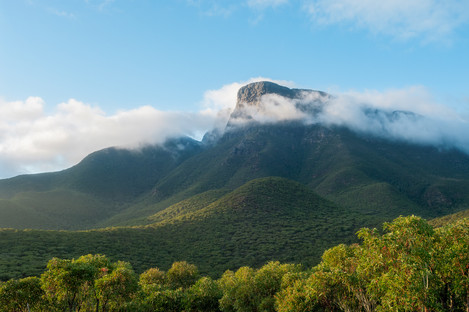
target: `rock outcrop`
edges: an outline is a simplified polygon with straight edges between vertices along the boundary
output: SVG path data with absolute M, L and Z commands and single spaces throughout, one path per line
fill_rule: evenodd
M 325 98 L 329 97 L 328 93 L 307 89 L 298 89 L 285 87 L 269 81 L 259 81 L 261 82 L 250 83 L 240 88 L 237 95 L 236 107 L 230 117 L 228 124 L 228 126 L 234 125 L 238 121 L 245 121 L 252 120 L 252 113 L 265 111 L 265 107 L 262 100 L 263 96 L 271 94 L 295 101 L 294 104 L 296 108 L 304 112 L 315 113 L 321 108 Z M 313 95 L 309 100 L 308 95 Z

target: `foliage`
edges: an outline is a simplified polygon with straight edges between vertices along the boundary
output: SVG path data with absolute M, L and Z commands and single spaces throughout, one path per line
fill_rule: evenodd
M 303 309 L 316 310 L 361 311 L 464 311 L 468 309 L 469 280 L 468 276 L 469 250 L 469 219 L 463 219 L 452 225 L 434 230 L 425 220 L 413 216 L 405 218 L 401 217 L 384 225 L 385 234 L 380 234 L 377 230 L 363 229 L 359 232 L 359 236 L 364 242 L 360 245 L 340 245 L 326 251 L 320 264 L 314 268 L 310 278 L 297 281 L 283 290 L 277 297 L 277 305 L 280 311 L 299 311 Z
M 179 262 L 174 262 L 171 267 L 166 274 L 166 278 L 168 286 L 174 289 L 181 288 L 185 289 L 188 288 L 196 282 L 199 276 L 198 270 L 196 266 L 192 264 L 190 264 L 185 261 Z
M 167 271 L 175 260 L 185 260 L 196 265 L 202 274 L 218 277 L 227 269 L 235 270 L 243 266 L 259 267 L 270 260 L 312 266 L 320 263 L 322 251 L 340 243 L 349 244 L 358 241 L 354 235 L 360 227 L 375 227 L 400 215 L 418 214 L 429 219 L 468 208 L 469 199 L 469 157 L 459 152 L 360 136 L 344 129 L 286 123 L 273 125 L 259 125 L 227 132 L 215 142 L 205 145 L 190 139 L 171 140 L 164 146 L 143 147 L 139 152 L 113 148 L 91 154 L 75 167 L 56 173 L 22 176 L 0 181 L 0 226 L 6 227 L 59 230 L 52 231 L 0 229 L 0 280 L 16 279 L 41 274 L 49 260 L 54 257 L 69 259 L 90 253 L 106 254 L 112 261 L 122 260 L 131 263 L 138 274 L 155 265 Z
M 41 278 L 32 277 L 0 283 L 0 311 L 112 311 L 183 311 L 187 312 L 204 311 L 244 311 L 248 312 L 269 311 L 289 312 L 304 311 L 363 311 L 367 312 L 394 311 L 467 311 L 469 307 L 469 219 L 462 219 L 434 230 L 422 217 L 398 217 L 393 222 L 384 224 L 383 231 L 365 228 L 359 231 L 360 244 L 338 245 L 325 251 L 319 264 L 308 271 L 296 264 L 285 264 L 271 261 L 257 269 L 245 266 L 234 271 L 228 270 L 217 280 L 200 275 L 196 266 L 185 261 L 174 262 L 167 272 L 154 267 L 137 276 L 128 262 L 112 262 L 104 255 L 87 255 L 71 260 L 55 258 L 50 260 Z
M 435 227 L 441 227 L 449 224 L 454 223 L 458 220 L 466 218 L 469 218 L 469 209 L 467 209 L 456 213 L 447 215 L 437 218 L 430 220 L 429 219 L 429 224 Z
M 134 299 L 138 290 L 138 279 L 131 266 L 125 262 L 120 261 L 115 264 L 111 265 L 111 271 L 105 269 L 101 269 L 104 274 L 94 281 L 94 286 L 96 294 L 97 304 L 101 304 L 103 311 L 108 310 L 115 311 L 124 308 L 128 303 Z
M 220 311 L 219 304 L 219 300 L 223 297 L 223 292 L 218 283 L 209 277 L 202 277 L 193 285 L 188 289 L 186 297 L 185 307 L 187 311 L 194 311 L 215 312 Z
M 137 278 L 130 265 L 124 262 L 111 263 L 105 256 L 99 255 L 87 255 L 79 258 L 70 260 L 54 258 L 50 260 L 47 266 L 47 271 L 41 275 L 41 282 L 46 298 L 51 306 L 56 306 L 59 310 L 74 311 L 96 308 L 96 311 L 105 311 L 108 309 L 117 310 L 123 307 L 132 300 L 137 291 Z
M 37 277 L 28 277 L 20 280 L 10 280 L 0 284 L 0 311 L 22 311 L 39 310 L 46 306 L 43 300 L 43 291 L 41 288 L 41 280 Z
M 223 292 L 223 296 L 220 301 L 220 306 L 223 311 L 274 311 L 275 295 L 281 288 L 282 279 L 285 274 L 292 273 L 300 271 L 301 266 L 288 264 L 281 264 L 278 262 L 270 262 L 258 270 L 247 267 L 243 267 L 234 272 L 230 271 L 226 271 L 220 279 L 220 286 Z
M 73 230 L 120 226 L 146 225 L 152 222 L 168 220 L 208 205 L 224 195 L 257 178 L 277 176 L 296 181 L 310 188 L 336 205 L 354 212 L 366 213 L 374 223 L 365 226 L 375 226 L 403 214 L 417 213 L 425 217 L 432 218 L 467 209 L 469 201 L 469 157 L 461 152 L 386 140 L 357 134 L 345 129 L 285 122 L 273 125 L 254 125 L 241 129 L 226 131 L 220 139 L 205 145 L 188 138 L 172 139 L 161 146 L 148 146 L 141 148 L 138 152 L 124 149 L 110 148 L 93 153 L 72 168 L 59 172 L 34 175 L 26 175 L 0 181 L 0 227 Z
M 235 270 L 242 266 L 259 267 L 273 259 L 283 262 L 300 263 L 309 266 L 317 264 L 323 251 L 339 243 L 350 243 L 356 241 L 354 234 L 359 228 L 370 224 L 368 217 L 338 207 L 298 182 L 282 178 L 270 177 L 251 181 L 213 202 L 204 208 L 176 215 L 171 219 L 143 227 L 107 228 L 105 229 L 82 231 L 0 230 L 0 280 L 5 280 L 41 274 L 50 258 L 55 257 L 66 259 L 77 258 L 84 254 L 93 253 L 105 254 L 113 261 L 121 260 L 129 262 L 139 274 L 151 267 L 158 267 L 164 270 L 168 270 L 176 259 L 183 259 L 196 265 L 201 274 L 208 274 L 212 277 L 220 276 L 226 269 Z M 207 200 L 213 197 L 208 193 Z

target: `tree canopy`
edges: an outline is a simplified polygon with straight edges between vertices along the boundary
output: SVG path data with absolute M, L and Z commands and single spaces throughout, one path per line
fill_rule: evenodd
M 393 222 L 384 224 L 383 231 L 365 228 L 359 231 L 360 244 L 338 245 L 324 252 L 321 263 L 308 270 L 297 264 L 284 264 L 272 261 L 259 268 L 242 267 L 234 271 L 228 270 L 218 279 L 200 275 L 196 266 L 185 261 L 175 262 L 167 272 L 153 267 L 137 276 L 130 264 L 122 261 L 112 262 L 104 255 L 86 255 L 76 259 L 51 259 L 41 277 L 29 277 L 0 283 L 0 311 L 213 311 L 277 311 L 281 312 L 296 311 L 469 311 L 469 218 L 434 229 L 422 218 L 412 216 L 397 218 Z

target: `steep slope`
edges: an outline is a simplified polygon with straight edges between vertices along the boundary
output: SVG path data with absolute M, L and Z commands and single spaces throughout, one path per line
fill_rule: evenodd
M 0 227 L 55 229 L 83 229 L 95 227 L 100 222 L 111 217 L 129 205 L 141 195 L 150 191 L 157 182 L 180 163 L 200 149 L 200 143 L 189 138 L 183 138 L 175 140 L 171 140 L 162 146 L 149 146 L 136 150 L 110 148 L 90 154 L 78 164 L 71 168 L 60 172 L 32 175 L 26 175 L 0 181 L 0 223 Z
M 144 147 L 139 152 L 113 148 L 93 153 L 76 166 L 62 172 L 19 177 L 0 181 L 0 216 L 4 216 L 0 222 L 3 227 L 62 229 L 83 229 L 108 226 L 145 225 L 155 221 L 149 217 L 193 196 L 220 189 L 231 191 L 253 179 L 272 176 L 279 176 L 300 182 L 324 197 L 349 211 L 373 216 L 377 220 L 389 220 L 401 214 L 415 214 L 432 218 L 469 208 L 469 156 L 458 151 L 396 141 L 356 133 L 342 127 L 325 126 L 310 119 L 283 119 L 279 121 L 266 120 L 258 114 L 273 112 L 286 103 L 305 116 L 317 116 L 331 96 L 318 91 L 291 89 L 268 82 L 260 82 L 247 85 L 239 90 L 237 104 L 225 132 L 220 135 L 212 134 L 203 143 L 188 139 L 173 140 L 160 147 Z M 404 116 L 419 117 L 409 112 L 383 112 L 375 110 L 365 113 L 378 121 L 384 119 L 396 120 Z M 223 193 L 214 192 L 210 198 L 217 201 Z M 26 214 L 23 225 L 15 211 Z M 172 213 L 158 218 L 169 218 Z M 71 205 L 66 198 L 74 199 Z
M 221 137 L 215 145 L 205 147 L 202 151 L 183 162 L 155 185 L 153 193 L 147 195 L 142 201 L 110 219 L 112 221 L 102 225 L 136 225 L 150 222 L 144 218 L 182 200 L 210 190 L 224 188 L 232 190 L 253 179 L 262 177 L 279 176 L 298 181 L 335 203 L 352 211 L 373 215 L 381 220 L 390 220 L 400 215 L 416 214 L 430 218 L 466 209 L 469 203 L 469 156 L 453 150 L 444 151 L 431 147 L 415 146 L 400 142 L 393 142 L 382 139 L 363 137 L 343 128 L 328 128 L 318 125 L 305 125 L 293 122 L 287 122 L 282 124 L 253 126 L 228 132 Z
M 70 258 L 89 253 L 103 253 L 114 259 L 130 261 L 139 272 L 153 266 L 167 269 L 173 261 L 186 260 L 197 265 L 201 272 L 219 276 L 225 269 L 235 269 L 243 265 L 260 266 L 270 260 L 302 263 L 309 266 L 317 263 L 324 249 L 342 242 L 351 242 L 357 229 L 367 222 L 361 215 L 347 213 L 329 201 L 322 198 L 309 189 L 297 182 L 277 177 L 269 177 L 251 181 L 216 200 L 204 207 L 194 207 L 191 212 L 184 211 L 174 212 L 176 207 L 168 207 L 171 217 L 145 227 L 119 228 L 72 232 L 65 231 L 11 230 L 0 230 L 0 250 L 4 251 L 0 260 L 0 279 L 37 274 L 44 270 L 45 263 L 53 256 Z
M 91 154 L 76 166 L 60 172 L 18 177 L 0 181 L 0 227 L 48 229 L 86 229 L 109 227 L 104 229 L 83 231 L 0 230 L 0 279 L 23 276 L 42 272 L 46 261 L 55 256 L 69 258 L 89 253 L 103 253 L 115 260 L 131 261 L 139 271 L 155 265 L 165 269 L 174 261 L 185 260 L 195 263 L 205 273 L 217 274 L 244 265 L 259 266 L 270 260 L 315 264 L 325 248 L 355 239 L 355 231 L 361 227 L 375 227 L 400 215 L 416 214 L 429 219 L 469 209 L 469 156 L 460 151 L 406 143 L 357 133 L 343 127 L 326 126 L 309 119 L 259 120 L 259 114 L 287 103 L 303 116 L 313 116 L 321 111 L 329 95 L 316 91 L 290 89 L 269 83 L 256 83 L 242 88 L 238 96 L 238 104 L 224 133 L 210 133 L 202 143 L 187 139 L 171 140 L 161 146 L 145 147 L 138 151 L 111 148 Z M 372 112 L 367 113 L 378 118 L 396 118 L 409 112 Z
M 469 209 L 468 209 L 456 213 L 437 218 L 428 221 L 430 222 L 428 223 L 435 227 L 440 227 L 445 226 L 449 224 L 457 222 L 458 220 L 465 219 L 469 218 Z

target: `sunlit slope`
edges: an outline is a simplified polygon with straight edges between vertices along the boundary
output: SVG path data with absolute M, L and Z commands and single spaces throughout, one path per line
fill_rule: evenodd
M 232 190 L 253 179 L 270 176 L 280 176 L 300 182 L 336 204 L 352 211 L 374 215 L 381 220 L 391 220 L 400 215 L 416 214 L 431 218 L 458 211 L 469 207 L 469 157 L 461 152 L 361 136 L 345 129 L 324 127 L 316 125 L 307 126 L 295 123 L 255 126 L 226 133 L 216 144 L 206 146 L 198 153 L 184 161 L 156 184 L 151 193 L 141 197 L 137 202 L 102 224 L 106 226 L 149 224 L 146 218 L 180 201 L 211 190 L 222 188 Z
M 199 149 L 199 143 L 189 139 L 180 139 L 167 142 L 164 146 L 145 147 L 137 150 L 131 150 L 111 148 L 92 153 L 74 167 L 60 172 L 20 176 L 10 179 L 0 180 L 0 227 L 50 229 L 84 229 L 96 227 L 99 223 L 110 218 L 132 203 L 140 196 L 151 190 L 157 182 L 180 163 Z
M 130 261 L 139 272 L 153 265 L 166 269 L 176 260 L 186 260 L 197 265 L 203 273 L 218 274 L 229 268 L 233 269 L 244 265 L 259 266 L 270 260 L 302 263 L 309 265 L 317 263 L 324 249 L 341 242 L 350 242 L 358 228 L 367 224 L 369 220 L 357 214 L 346 214 L 343 209 L 324 199 L 298 182 L 276 177 L 268 177 L 251 181 L 204 207 L 196 207 L 190 212 L 173 213 L 177 206 L 169 207 L 168 211 L 171 218 L 157 222 L 145 227 L 125 228 L 114 228 L 73 232 L 69 231 L 7 230 L 0 230 L 0 250 L 4 251 L 0 263 L 0 278 L 4 279 L 12 277 L 24 276 L 41 272 L 47 261 L 53 256 L 70 258 L 89 253 L 103 253 L 114 259 Z
M 231 191 L 256 178 L 275 176 L 287 178 L 299 182 L 337 205 L 351 211 L 376 217 L 377 223 L 403 215 L 416 214 L 429 219 L 469 208 L 469 156 L 458 151 L 393 141 L 357 134 L 343 128 L 335 128 L 291 122 L 266 125 L 254 125 L 229 131 L 214 142 L 202 143 L 188 139 L 174 140 L 161 147 L 149 147 L 134 151 L 119 149 L 108 149 L 91 154 L 76 166 L 62 172 L 18 177 L 0 181 L 0 216 L 4 216 L 0 223 L 1 227 L 56 229 L 85 229 L 112 226 L 145 225 L 155 222 L 150 217 L 174 204 L 206 192 L 223 189 Z M 219 199 L 222 193 L 212 193 L 211 200 Z
M 469 209 L 468 209 L 456 213 L 437 218 L 430 220 L 429 223 L 435 227 L 441 227 L 453 223 L 457 221 L 465 218 L 469 218 Z

